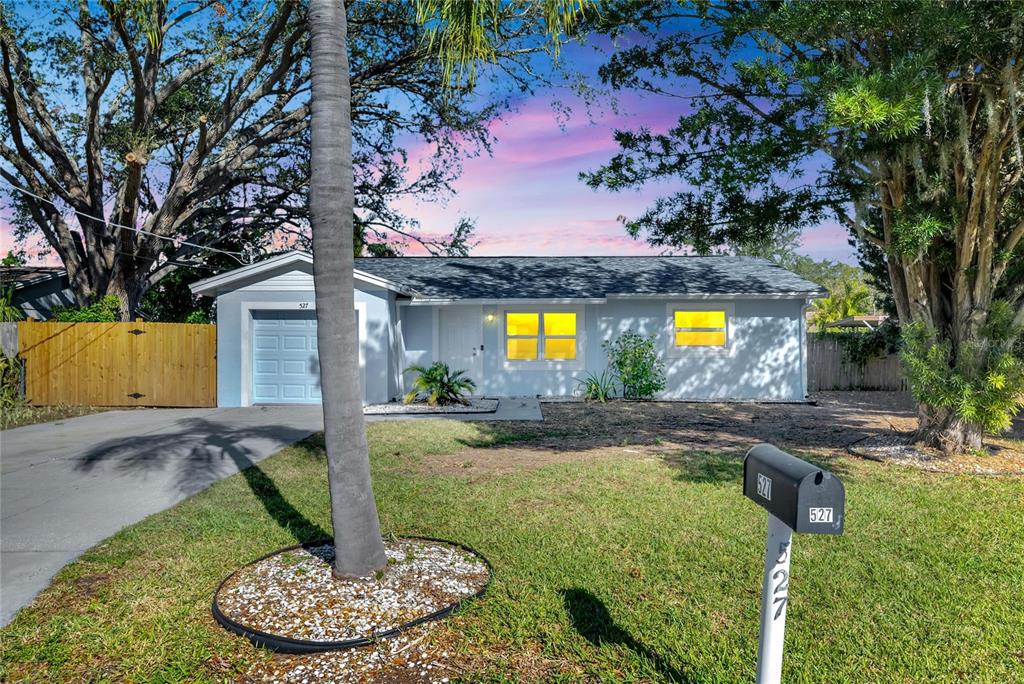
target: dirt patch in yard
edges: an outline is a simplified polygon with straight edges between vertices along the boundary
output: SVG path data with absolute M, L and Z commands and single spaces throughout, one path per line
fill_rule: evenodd
M 874 461 L 895 463 L 934 472 L 955 472 L 979 475 L 995 475 L 1024 476 L 1024 449 L 1020 448 L 1020 444 L 1014 445 L 1010 439 L 995 440 L 999 443 L 989 440 L 979 452 L 959 454 L 954 457 L 948 457 L 939 450 L 915 443 L 911 434 L 895 434 L 875 436 L 857 442 L 848 447 L 851 454 Z
M 108 583 L 110 579 L 110 575 L 106 573 L 96 573 L 84 575 L 75 579 L 73 583 L 76 590 L 78 598 L 85 599 L 90 599 L 96 595 L 101 587 Z
M 825 460 L 847 455 L 847 446 L 862 439 L 912 432 L 917 426 L 916 409 L 908 394 L 893 392 L 827 392 L 814 395 L 812 404 L 696 403 L 666 402 L 613 402 L 605 403 L 559 402 L 542 404 L 544 423 L 484 423 L 479 426 L 492 434 L 456 454 L 426 456 L 419 467 L 429 473 L 475 477 L 541 467 L 553 463 L 589 462 L 609 458 L 663 457 L 699 477 L 717 478 L 736 469 L 734 461 L 756 442 L 771 442 L 782 449 Z M 1002 460 L 1018 460 L 1024 470 L 1024 421 L 1018 419 L 1011 433 L 989 441 Z M 698 464 L 686 454 L 724 454 L 730 463 Z M 965 472 L 960 463 L 932 461 L 933 469 L 952 472 Z M 509 445 L 508 434 L 514 434 L 518 440 Z M 493 441 L 500 447 L 485 446 Z

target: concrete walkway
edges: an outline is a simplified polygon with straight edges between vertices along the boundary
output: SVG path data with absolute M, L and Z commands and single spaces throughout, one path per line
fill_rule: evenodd
M 124 527 L 171 506 L 215 482 L 241 470 L 288 445 L 322 429 L 322 409 L 318 406 L 264 406 L 243 408 L 199 409 L 158 409 L 113 411 L 0 432 L 0 625 L 4 625 L 40 591 L 46 587 L 58 570 L 88 549 Z M 367 421 L 448 419 L 472 421 L 543 420 L 537 399 L 502 398 L 495 413 L 476 414 L 367 416 Z

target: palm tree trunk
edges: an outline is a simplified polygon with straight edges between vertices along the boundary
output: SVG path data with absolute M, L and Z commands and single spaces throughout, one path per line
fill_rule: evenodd
M 357 334 L 353 280 L 353 222 L 354 200 L 349 72 L 346 33 L 346 14 L 341 0 L 310 0 L 312 89 L 310 210 L 312 231 L 314 280 L 318 327 L 317 333 L 333 530 L 336 555 L 334 574 L 341 577 L 365 577 L 385 567 L 386 561 L 370 478 L 369 457 L 359 375 Z

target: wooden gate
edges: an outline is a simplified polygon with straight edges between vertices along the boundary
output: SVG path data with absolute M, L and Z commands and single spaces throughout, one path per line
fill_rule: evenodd
M 25 362 L 25 396 L 28 401 L 37 405 L 211 407 L 216 405 L 216 325 L 135 322 L 131 323 L 60 323 L 27 321 L 18 324 L 19 354 Z

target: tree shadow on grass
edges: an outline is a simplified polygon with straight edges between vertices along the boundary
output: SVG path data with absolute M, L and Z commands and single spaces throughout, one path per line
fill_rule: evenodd
M 740 482 L 743 474 L 743 456 L 733 452 L 681 451 L 663 455 L 663 462 L 678 471 L 675 476 L 677 480 L 698 483 L 717 483 Z
M 245 445 L 270 440 L 287 443 L 297 441 L 308 435 L 306 431 L 278 425 L 230 427 L 200 419 L 190 419 L 179 422 L 177 430 L 122 439 L 113 439 L 101 444 L 79 457 L 75 466 L 79 472 L 89 472 L 98 468 L 112 468 L 114 473 L 143 479 L 148 477 L 165 479 L 163 487 L 178 498 L 195 494 L 216 481 L 239 471 L 254 495 L 274 521 L 301 543 L 331 537 L 324 529 L 306 517 L 288 501 L 275 482 L 254 461 L 257 452 Z
M 228 441 L 212 436 L 207 442 L 212 448 L 219 448 L 235 463 L 252 492 L 267 512 L 281 528 L 286 530 L 299 542 L 329 538 L 331 535 L 318 525 L 307 518 L 287 500 L 274 481 L 259 466 L 252 462 L 244 451 Z
M 612 645 L 625 647 L 651 663 L 662 676 L 673 682 L 685 683 L 693 681 L 692 677 L 667 662 L 665 658 L 653 651 L 617 625 L 604 603 L 591 592 L 582 588 L 559 589 L 574 629 L 594 646 Z
M 663 462 L 677 471 L 675 480 L 695 483 L 716 484 L 734 483 L 738 485 L 742 484 L 744 459 L 746 451 L 676 451 L 662 456 Z M 849 468 L 842 460 L 823 458 L 819 455 L 796 451 L 791 454 L 825 470 L 841 476 L 850 472 Z

